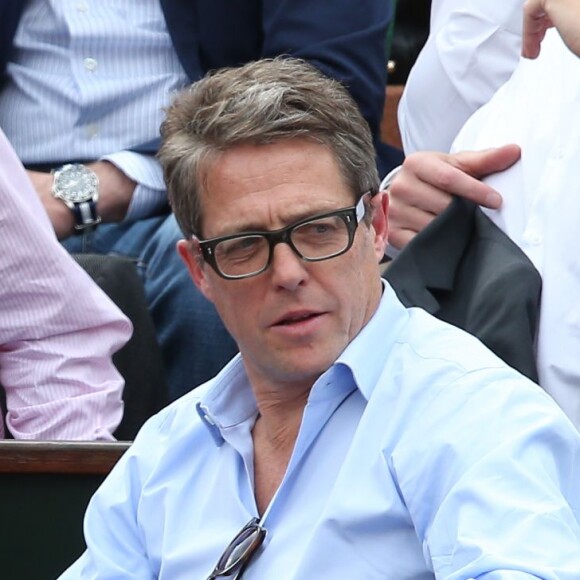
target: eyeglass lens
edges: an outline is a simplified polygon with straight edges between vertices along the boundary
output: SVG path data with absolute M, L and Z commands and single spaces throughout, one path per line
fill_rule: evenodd
M 219 560 L 214 570 L 207 580 L 213 580 L 221 576 L 230 576 L 237 572 L 236 578 L 239 578 L 243 569 L 248 563 L 256 551 L 261 546 L 266 534 L 266 529 L 259 525 L 259 519 L 253 518 L 235 537 L 226 548 Z
M 350 234 L 345 216 L 334 215 L 315 219 L 298 225 L 290 230 L 289 237 L 292 246 L 301 257 L 310 260 L 320 260 L 332 257 L 344 251 L 350 243 Z M 218 267 L 225 275 L 234 276 L 241 276 L 260 271 L 264 269 L 270 260 L 270 244 L 267 238 L 261 235 L 250 235 L 222 241 L 215 247 L 215 257 Z

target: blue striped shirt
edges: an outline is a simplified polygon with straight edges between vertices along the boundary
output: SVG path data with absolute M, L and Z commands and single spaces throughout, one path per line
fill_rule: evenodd
M 159 142 L 159 126 L 172 93 L 189 82 L 174 51 L 159 2 L 155 0 L 31 0 L 25 9 L 15 39 L 15 50 L 8 68 L 9 82 L 0 94 L 0 125 L 25 164 L 47 164 L 70 160 L 109 160 L 138 183 L 127 217 L 131 220 L 153 214 L 166 200 L 162 171 L 154 156 Z

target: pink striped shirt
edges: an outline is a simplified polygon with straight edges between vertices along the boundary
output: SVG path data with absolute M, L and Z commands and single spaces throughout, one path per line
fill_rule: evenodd
M 0 382 L 6 393 L 6 425 L 16 439 L 102 440 L 113 439 L 112 433 L 121 420 L 123 409 L 122 396 L 123 380 L 113 365 L 111 357 L 131 337 L 131 323 L 58 243 L 49 220 L 19 161 L 4 134 L 0 130 Z M 5 436 L 5 421 L 0 415 L 0 439 Z

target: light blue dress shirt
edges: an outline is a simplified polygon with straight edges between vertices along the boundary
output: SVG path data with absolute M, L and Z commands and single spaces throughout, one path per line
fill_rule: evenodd
M 387 284 L 377 313 L 312 389 L 287 473 L 261 520 L 269 533 L 244 575 L 244 580 L 312 580 L 316 579 L 405 580 L 451 579 L 518 580 L 537 578 L 567 580 L 580 579 L 580 435 L 547 394 L 501 362 L 474 338 L 418 309 L 405 309 Z M 183 397 L 150 420 L 90 503 L 84 523 L 88 550 L 61 578 L 65 579 L 205 579 L 234 535 L 257 511 L 253 490 L 253 464 L 251 430 L 258 413 L 240 358 L 236 358 L 212 381 Z
M 154 214 L 167 201 L 161 167 L 154 156 L 159 142 L 159 126 L 163 118 L 163 108 L 170 102 L 173 92 L 189 83 L 172 45 L 160 4 L 157 0 L 114 0 L 30 0 L 24 9 L 15 38 L 15 51 L 8 69 L 8 82 L 0 93 L 0 124 L 22 161 L 27 164 L 103 159 L 111 162 L 138 183 L 126 218 L 131 220 Z M 138 147 L 139 152 L 129 150 Z

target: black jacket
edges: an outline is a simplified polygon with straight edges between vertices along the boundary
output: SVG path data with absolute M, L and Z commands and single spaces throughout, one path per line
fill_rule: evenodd
M 419 306 L 441 319 L 466 330 L 477 337 L 508 364 L 533 380 L 538 381 L 534 349 L 541 289 L 541 278 L 534 266 L 517 245 L 504 233 L 475 205 L 457 197 L 445 211 L 410 242 L 401 253 L 386 269 L 385 276 L 406 306 Z

